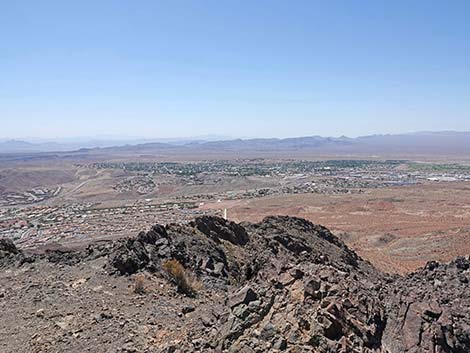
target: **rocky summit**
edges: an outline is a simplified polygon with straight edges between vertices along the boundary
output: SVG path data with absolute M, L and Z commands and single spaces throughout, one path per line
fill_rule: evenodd
M 461 257 L 448 264 L 429 262 L 424 268 L 405 277 L 382 273 L 360 257 L 327 229 L 303 219 L 283 216 L 268 217 L 259 223 L 236 223 L 217 217 L 203 216 L 187 224 L 157 225 L 131 239 L 97 242 L 80 249 L 59 248 L 42 252 L 22 252 L 10 241 L 0 239 L 0 352 L 244 352 L 320 352 L 411 353 L 470 352 L 470 259 Z

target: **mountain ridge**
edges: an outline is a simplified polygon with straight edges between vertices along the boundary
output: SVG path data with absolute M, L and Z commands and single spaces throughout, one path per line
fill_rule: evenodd
M 382 273 L 360 257 L 326 228 L 303 219 L 285 216 L 270 216 L 258 223 L 235 223 L 215 216 L 202 216 L 187 224 L 156 225 L 132 238 L 91 244 L 86 249 L 50 250 L 40 254 L 24 254 L 10 241 L 0 241 L 0 308 L 5 319 L 0 322 L 0 346 L 11 352 L 50 351 L 82 352 L 88 349 L 96 352 L 143 353 L 237 352 L 302 353 L 391 353 L 414 352 L 464 353 L 470 350 L 470 300 L 467 293 L 470 276 L 470 258 L 461 256 L 448 264 L 429 262 L 425 267 L 404 277 Z M 168 264 L 181 266 L 190 290 L 168 270 Z
M 362 154 L 380 153 L 384 154 L 409 152 L 439 154 L 463 154 L 470 153 L 470 132 L 441 131 L 437 132 L 420 132 L 401 134 L 381 134 L 361 136 L 354 138 L 343 136 L 337 137 L 307 136 L 283 138 L 260 138 L 221 140 L 212 141 L 162 142 L 128 143 L 113 145 L 106 144 L 102 146 L 87 146 L 78 148 L 74 145 L 64 145 L 57 143 L 44 143 L 38 144 L 17 140 L 0 142 L 0 153 L 7 154 L 20 153 L 67 152 L 71 153 L 80 152 L 99 152 L 103 153 L 122 152 L 146 152 L 171 151 L 182 153 L 195 151 L 204 152 L 299 152 L 347 154 L 351 153 Z

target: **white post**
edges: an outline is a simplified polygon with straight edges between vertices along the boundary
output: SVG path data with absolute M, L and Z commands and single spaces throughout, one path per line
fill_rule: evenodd
M 223 213 L 223 217 L 226 221 L 227 219 L 227 210 L 228 209 L 224 208 Z

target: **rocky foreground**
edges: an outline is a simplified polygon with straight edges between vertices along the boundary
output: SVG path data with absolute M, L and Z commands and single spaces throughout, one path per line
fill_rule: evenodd
M 57 250 L 39 254 L 24 254 L 7 240 L 0 240 L 0 352 L 256 352 L 380 352 L 384 353 L 421 352 L 470 352 L 470 258 L 459 258 L 446 265 L 430 262 L 421 270 L 403 277 L 384 274 L 359 257 L 327 229 L 302 219 L 286 217 L 269 217 L 256 224 L 236 224 L 217 217 L 200 217 L 188 225 L 156 226 L 133 239 L 93 244 L 82 250 Z M 186 287 L 170 268 L 169 264 L 183 265 Z

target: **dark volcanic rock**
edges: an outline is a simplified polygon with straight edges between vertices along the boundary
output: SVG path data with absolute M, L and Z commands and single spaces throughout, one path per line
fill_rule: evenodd
M 254 290 L 250 287 L 249 286 L 245 286 L 238 291 L 234 294 L 230 296 L 229 301 L 229 306 L 232 308 L 241 304 L 248 304 L 253 301 L 257 300 L 257 295 Z
M 52 252 L 44 257 L 55 263 L 65 263 L 71 266 L 102 258 L 108 271 L 124 275 L 132 275 L 139 271 L 154 272 L 153 276 L 173 287 L 162 273 L 162 262 L 175 258 L 200 285 L 195 298 L 185 297 L 175 291 L 167 291 L 148 300 L 158 306 L 165 299 L 166 316 L 153 314 L 149 326 L 161 319 L 157 326 L 162 333 L 168 336 L 167 324 L 177 328 L 178 340 L 161 341 L 144 352 L 244 352 L 387 353 L 459 353 L 470 352 L 470 258 L 461 257 L 448 264 L 430 262 L 421 270 L 403 277 L 384 274 L 362 259 L 327 229 L 300 218 L 278 216 L 265 218 L 262 222 L 237 224 L 217 217 L 201 217 L 186 225 L 171 224 L 166 226 L 157 225 L 133 239 L 117 241 L 106 245 L 93 245 L 81 253 Z M 21 255 L 11 242 L 0 242 L 0 257 L 13 258 Z M 108 278 L 116 280 L 123 277 L 109 276 L 103 271 Z
M 17 248 L 13 241 L 10 239 L 0 238 L 0 254 L 5 254 L 3 255 L 12 254 L 17 254 L 20 252 Z
M 148 265 L 150 260 L 147 252 L 142 242 L 135 240 L 131 239 L 117 249 L 114 255 L 111 260 L 111 265 L 117 269 L 121 275 L 125 274 L 129 275 L 135 273 Z
M 388 315 L 388 323 L 384 332 L 383 347 L 392 352 L 470 352 L 470 302 L 468 280 L 470 263 L 469 258 L 457 258 L 454 262 L 444 265 L 433 262 L 427 264 L 423 270 L 411 274 L 404 278 L 400 278 L 395 282 L 385 305 Z
M 165 249 L 163 258 L 176 258 L 187 268 L 198 274 L 209 289 L 228 291 L 226 313 L 213 323 L 216 333 L 212 338 L 202 336 L 198 345 L 231 352 L 269 352 L 275 349 L 291 352 L 379 352 L 386 353 L 417 352 L 470 352 L 470 300 L 467 295 L 470 263 L 468 258 L 459 258 L 447 266 L 431 262 L 421 271 L 405 277 L 391 277 L 381 273 L 359 257 L 327 229 L 300 218 L 280 216 L 265 218 L 261 223 L 240 225 L 215 217 L 200 217 L 188 226 L 169 225 L 166 229 L 158 225 L 117 250 L 118 255 L 110 261 L 122 274 L 130 274 L 156 264 L 154 253 L 162 255 L 161 248 Z M 234 284 L 230 285 L 223 279 L 225 275 Z M 221 240 L 228 241 L 231 245 L 224 244 Z
M 151 230 L 148 232 L 142 232 L 137 236 L 137 240 L 143 243 L 149 244 L 153 244 L 155 245 L 157 241 L 161 240 L 163 238 L 167 238 L 168 236 L 167 232 L 164 226 L 158 224 L 154 226 L 153 226 Z
M 211 237 L 214 239 L 221 239 L 226 240 L 236 245 L 245 245 L 249 240 L 248 234 L 244 228 L 234 222 L 229 221 L 219 217 L 211 216 L 203 216 L 197 218 L 194 222 L 197 229 L 206 235 Z
M 20 250 L 19 250 L 11 239 L 0 238 L 0 268 L 6 266 L 10 265 L 14 263 L 18 263 L 21 264 L 25 258 Z

